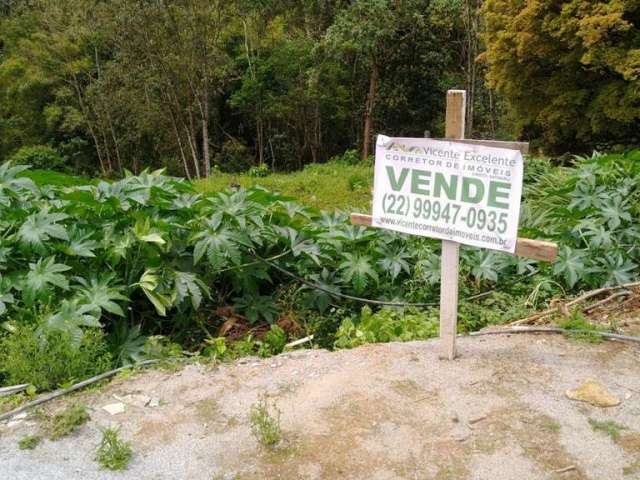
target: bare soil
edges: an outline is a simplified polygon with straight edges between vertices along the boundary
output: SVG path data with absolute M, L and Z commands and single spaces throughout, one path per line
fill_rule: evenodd
M 460 339 L 460 358 L 452 362 L 439 360 L 437 341 L 370 345 L 345 352 L 299 351 L 264 360 L 248 359 L 225 365 L 191 365 L 178 372 L 153 370 L 115 381 L 97 391 L 80 393 L 47 406 L 53 413 L 71 403 L 84 403 L 91 408 L 91 421 L 72 436 L 55 442 L 45 440 L 33 451 L 18 450 L 18 440 L 39 430 L 37 416 L 0 427 L 0 479 L 227 479 L 372 479 L 376 480 L 455 479 L 572 479 L 613 480 L 640 479 L 640 349 L 619 343 L 588 344 L 549 335 L 514 335 Z M 102 427 L 119 425 L 122 437 L 131 443 L 136 455 L 125 473 L 102 471 L 93 458 Z M 264 394 L 282 411 L 283 440 L 274 448 L 263 447 L 251 434 L 249 415 L 252 405 Z M 619 406 L 605 409 L 567 399 L 563 393 L 589 378 L 598 380 L 623 401 Z M 588 420 L 613 421 L 623 427 L 618 438 L 593 429 Z M 110 416 L 101 406 L 130 398 L 124 414 Z M 161 399 L 158 407 L 145 406 L 132 400 L 145 397 Z

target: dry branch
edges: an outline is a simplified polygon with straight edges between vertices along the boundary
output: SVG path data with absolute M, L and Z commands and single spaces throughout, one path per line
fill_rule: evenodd
M 602 294 L 622 289 L 628 289 L 640 286 L 640 282 L 634 282 L 612 287 L 604 287 L 587 292 L 565 304 L 566 307 L 571 307 Z M 560 306 L 556 306 L 522 319 L 513 322 L 507 325 L 510 326 L 517 326 L 530 324 L 537 320 L 541 319 L 554 314 L 559 311 Z M 608 302 L 617 297 L 610 296 L 614 298 L 604 299 Z M 589 309 L 594 308 L 598 303 L 586 308 Z

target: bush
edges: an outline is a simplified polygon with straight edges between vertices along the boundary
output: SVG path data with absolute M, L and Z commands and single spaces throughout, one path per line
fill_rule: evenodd
M 70 334 L 65 332 L 48 332 L 42 335 L 33 326 L 19 326 L 16 331 L 0 340 L 0 371 L 8 384 L 30 383 L 40 390 L 48 390 L 70 382 L 87 378 L 107 370 L 111 367 L 111 356 L 107 349 L 103 333 L 97 329 L 85 330 L 79 345 L 75 346 Z
M 28 165 L 35 169 L 54 170 L 52 171 L 66 172 L 68 168 L 65 158 L 60 155 L 56 150 L 48 146 L 41 145 L 23 147 L 16 152 L 10 159 L 11 163 L 19 165 Z
M 265 164 L 262 164 L 258 166 L 254 166 L 249 169 L 247 173 L 249 177 L 254 178 L 262 178 L 267 177 L 270 173 L 269 167 Z
M 422 340 L 437 336 L 439 325 L 436 311 L 424 312 L 417 310 L 409 310 L 403 311 L 385 308 L 374 314 L 369 307 L 364 307 L 359 318 L 348 318 L 343 321 L 336 334 L 335 347 L 340 348 L 353 348 L 368 343 L 379 343 L 384 342 Z
M 215 164 L 219 167 L 221 171 L 226 172 L 235 173 L 248 171 L 253 166 L 254 158 L 250 150 L 243 142 L 233 139 L 225 142 L 222 147 L 221 151 L 215 156 Z

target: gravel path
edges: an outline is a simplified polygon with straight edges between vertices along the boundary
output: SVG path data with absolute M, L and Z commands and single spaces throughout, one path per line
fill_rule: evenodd
M 70 437 L 54 442 L 45 440 L 33 451 L 19 451 L 17 440 L 39 430 L 36 418 L 28 418 L 10 425 L 0 425 L 0 480 L 136 479 L 244 480 L 281 479 L 371 479 L 375 480 L 456 479 L 516 480 L 561 479 L 626 480 L 640 477 L 640 349 L 617 343 L 585 344 L 550 335 L 516 335 L 460 339 L 461 358 L 453 362 L 439 361 L 436 341 L 373 345 L 345 352 L 301 351 L 264 360 L 245 359 L 235 364 L 219 366 L 192 365 L 178 372 L 149 371 L 115 381 L 98 391 L 81 393 L 48 406 L 52 413 L 71 403 L 83 402 L 91 409 L 91 421 Z M 130 442 L 136 453 L 126 473 L 114 473 L 101 470 L 93 458 L 101 427 L 119 425 L 122 437 Z M 252 437 L 248 417 L 251 407 L 261 395 L 267 395 L 282 412 L 283 441 L 274 449 L 264 448 Z M 587 379 L 597 379 L 622 401 L 618 407 L 600 408 L 567 399 L 564 393 Z M 589 420 L 614 421 L 623 427 L 618 438 L 593 429 Z M 126 403 L 126 412 L 111 416 L 101 407 L 119 401 Z M 159 399 L 159 406 L 143 405 L 149 400 Z

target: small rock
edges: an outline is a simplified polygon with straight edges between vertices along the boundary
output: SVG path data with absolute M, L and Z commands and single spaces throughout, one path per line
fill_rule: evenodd
M 160 405 L 160 399 L 155 397 L 153 399 L 152 397 L 148 404 L 148 407 L 155 408 L 159 407 Z
M 113 416 L 114 415 L 121 414 L 125 412 L 125 404 L 121 402 L 110 404 L 109 404 L 102 407 L 103 409 Z
M 611 407 L 619 405 L 621 402 L 619 398 L 614 395 L 602 384 L 596 380 L 588 379 L 582 383 L 579 387 L 573 390 L 569 390 L 565 392 L 566 397 L 572 400 L 585 402 L 598 407 Z
M 19 414 L 18 414 L 13 417 L 14 420 L 22 420 L 26 418 L 27 418 L 28 415 L 27 412 L 23 412 Z

